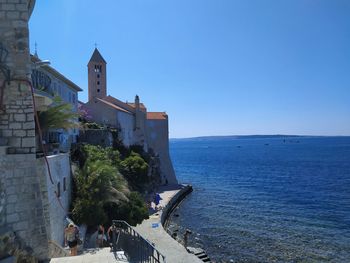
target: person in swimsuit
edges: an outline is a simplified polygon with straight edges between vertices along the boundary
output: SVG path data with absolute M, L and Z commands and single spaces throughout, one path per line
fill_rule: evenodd
M 78 243 L 77 237 L 78 233 L 78 230 L 76 226 L 72 223 L 70 223 L 66 229 L 65 227 L 65 246 L 67 246 L 67 243 L 70 249 L 70 254 L 71 256 L 75 256 L 77 255 Z
M 103 226 L 104 225 L 99 225 L 97 229 L 96 244 L 96 246 L 101 248 L 102 247 L 104 246 L 105 234 L 105 230 Z

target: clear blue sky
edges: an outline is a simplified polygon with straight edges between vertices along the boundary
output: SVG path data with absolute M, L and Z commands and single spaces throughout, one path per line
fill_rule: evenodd
M 87 101 L 87 63 L 93 51 L 95 42 L 107 62 L 107 93 L 122 100 L 132 101 L 137 93 L 150 111 L 166 111 L 169 115 L 170 137 L 186 137 L 206 135 L 259 134 L 350 135 L 350 1 L 344 0 L 198 0 L 37 0 L 30 24 L 31 50 L 34 51 L 34 42 L 38 42 L 38 54 L 43 59 L 49 59 L 54 67 L 85 90 L 78 97 L 83 101 Z

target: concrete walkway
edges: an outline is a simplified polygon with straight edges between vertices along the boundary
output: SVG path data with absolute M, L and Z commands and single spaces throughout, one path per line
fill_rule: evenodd
M 65 257 L 57 258 L 52 258 L 49 263 L 96 263 L 100 262 L 107 263 L 124 263 L 128 262 L 125 257 L 117 252 L 119 254 L 115 254 L 111 252 L 110 253 L 110 248 L 103 248 L 99 249 L 91 249 L 84 251 L 84 254 L 76 256 Z
M 165 230 L 162 225 L 161 220 L 163 210 L 160 211 L 150 216 L 149 220 L 144 220 L 141 224 L 136 226 L 135 230 L 140 233 L 143 237 L 147 239 L 152 243 L 154 243 L 155 248 L 159 250 L 166 258 L 166 263 L 202 263 L 202 261 L 192 254 L 188 253 L 185 248 L 170 236 Z M 186 186 L 178 185 L 173 186 L 169 186 L 161 187 L 158 191 L 161 197 L 160 205 L 165 209 L 169 202 L 173 202 L 172 198 L 181 191 Z
M 162 225 L 162 217 L 163 211 L 167 210 L 171 204 L 175 202 L 178 196 L 186 190 L 186 187 L 182 185 L 171 186 L 161 187 L 158 191 L 161 198 L 160 205 L 163 209 L 151 215 L 149 219 L 145 220 L 134 229 L 146 239 L 153 243 L 156 249 L 166 257 L 166 263 L 203 263 L 201 260 L 192 254 L 188 253 L 184 247 L 171 237 L 164 229 Z M 122 263 L 129 262 L 121 257 L 110 252 L 110 248 L 102 248 L 100 249 L 89 249 L 84 251 L 84 254 L 73 257 L 52 258 L 50 263 L 91 263 L 95 262 L 114 263 Z

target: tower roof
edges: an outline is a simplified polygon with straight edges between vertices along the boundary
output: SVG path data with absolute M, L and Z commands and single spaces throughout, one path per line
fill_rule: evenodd
M 89 62 L 102 62 L 106 63 L 106 62 L 100 53 L 96 47 L 91 57 Z

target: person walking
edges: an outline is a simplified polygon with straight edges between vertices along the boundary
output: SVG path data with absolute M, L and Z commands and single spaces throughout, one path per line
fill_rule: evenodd
M 67 243 L 70 249 L 70 254 L 71 256 L 75 256 L 77 255 L 78 245 L 78 228 L 72 223 L 70 223 L 65 229 L 65 246 L 67 246 Z
M 114 221 L 112 224 L 112 226 L 110 226 L 107 232 L 107 235 L 109 240 L 110 246 L 113 252 L 116 252 L 117 250 L 117 236 L 118 230 Z
M 95 246 L 100 248 L 104 246 L 105 234 L 105 230 L 103 226 L 104 225 L 99 225 L 97 228 L 96 244 L 97 245 Z
M 157 212 L 158 210 L 159 207 L 158 206 L 160 203 L 161 198 L 159 193 L 156 193 L 154 197 L 155 208 Z

